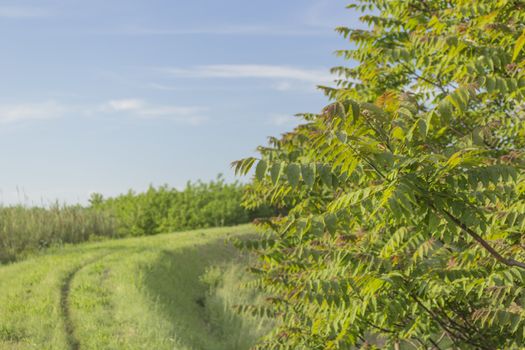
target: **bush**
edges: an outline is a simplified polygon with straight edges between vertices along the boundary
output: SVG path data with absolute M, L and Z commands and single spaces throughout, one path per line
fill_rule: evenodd
M 93 209 L 111 215 L 117 223 L 117 231 L 120 236 L 134 236 L 147 235 L 199 228 L 230 226 L 249 222 L 258 217 L 267 217 L 275 213 L 268 207 L 263 207 L 256 210 L 248 210 L 241 206 L 244 186 L 237 182 L 229 184 L 219 175 L 216 180 L 208 183 L 200 181 L 187 183 L 185 188 L 181 191 L 166 185 L 156 188 L 152 186 L 144 193 L 137 193 L 130 191 L 126 194 L 111 198 L 105 199 L 99 194 L 92 194 L 91 205 Z

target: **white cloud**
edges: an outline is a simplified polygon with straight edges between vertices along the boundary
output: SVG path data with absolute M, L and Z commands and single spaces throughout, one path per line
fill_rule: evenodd
M 271 116 L 270 114 L 269 124 L 276 126 L 293 125 L 297 125 L 301 121 L 299 118 L 292 115 L 284 114 L 272 114 Z
M 146 86 L 149 88 L 157 90 L 168 91 L 172 91 L 181 90 L 181 88 L 179 87 L 162 84 L 156 83 L 150 83 Z
M 275 90 L 283 92 L 291 91 L 308 93 L 317 92 L 316 85 L 311 82 L 305 81 L 293 81 L 287 80 L 289 81 L 280 81 L 276 83 L 272 86 Z M 330 85 L 333 81 L 326 80 L 320 84 Z
M 7 18 L 17 19 L 32 18 L 46 17 L 50 15 L 48 11 L 41 8 L 33 7 L 9 6 L 0 6 L 0 17 Z
M 346 9 L 347 1 L 321 0 L 317 0 L 312 2 L 310 6 L 305 6 L 303 11 L 299 14 L 304 25 L 313 28 L 323 29 L 323 28 L 333 34 L 333 29 L 340 26 L 348 26 L 352 28 L 367 29 L 366 25 L 362 23 L 359 19 L 363 14 L 359 11 L 354 11 Z
M 0 123 L 14 123 L 29 120 L 39 120 L 59 118 L 67 111 L 66 107 L 53 101 L 49 101 L 44 103 L 24 104 L 0 105 Z
M 197 66 L 190 68 L 166 68 L 162 70 L 177 77 L 200 78 L 248 78 L 271 79 L 285 79 L 294 80 L 318 84 L 324 84 L 334 81 L 327 69 L 305 69 L 291 66 L 271 65 L 243 64 L 226 64 L 222 65 L 209 65 Z
M 51 100 L 46 102 L 36 103 L 0 104 L 0 124 L 9 124 L 18 123 L 26 121 L 47 120 L 61 118 L 67 113 L 73 113 L 76 115 L 92 116 L 101 113 L 107 114 L 108 113 L 125 114 L 139 118 L 148 119 L 162 119 L 175 121 L 182 124 L 195 125 L 199 125 L 208 120 L 207 114 L 208 108 L 197 106 L 154 105 L 140 99 L 115 99 L 93 108 L 89 106 L 61 104 Z
M 134 35 L 155 35 L 166 36 L 189 35 L 248 35 L 252 36 L 256 35 L 279 36 L 313 36 L 333 34 L 324 30 L 320 30 L 317 28 L 305 28 L 279 27 L 272 25 L 235 25 L 233 26 L 221 26 L 206 28 L 207 27 L 193 28 L 159 28 L 137 27 L 132 27 L 122 28 L 115 31 L 117 34 Z
M 143 101 L 136 99 L 124 99 L 120 100 L 113 100 L 108 102 L 107 105 L 108 108 L 115 111 L 123 111 L 136 110 L 142 108 L 144 104 Z
M 200 125 L 209 119 L 204 115 L 208 110 L 207 108 L 194 106 L 185 106 L 163 105 L 157 106 L 149 104 L 140 99 L 121 99 L 119 100 L 112 100 L 103 105 L 101 110 L 107 112 L 128 113 L 140 118 L 149 119 L 164 119 L 171 120 L 185 124 L 194 125 Z

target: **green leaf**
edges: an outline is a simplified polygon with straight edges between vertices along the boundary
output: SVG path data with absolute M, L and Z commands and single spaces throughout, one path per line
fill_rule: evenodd
M 402 141 L 405 139 L 405 135 L 403 130 L 401 127 L 397 126 L 392 130 L 391 134 L 394 139 L 397 139 Z
M 496 80 L 492 77 L 488 76 L 486 79 L 485 85 L 488 93 L 492 93 L 495 91 L 496 87 Z
M 443 100 L 438 104 L 437 108 L 441 117 L 447 120 L 451 119 L 452 115 L 452 110 L 450 104 L 447 100 Z
M 525 45 L 525 30 L 524 30 L 520 37 L 517 40 L 515 44 L 513 54 L 512 61 L 515 61 L 518 56 Z
M 316 219 L 311 222 L 311 224 L 310 231 L 313 235 L 318 236 L 322 235 L 324 231 L 325 226 L 324 221 L 318 220 L 320 219 Z
M 274 185 L 278 183 L 279 180 L 282 173 L 282 164 L 279 162 L 273 164 L 270 171 L 271 175 L 271 179 Z
M 358 103 L 354 101 L 350 101 L 351 105 L 353 121 L 355 122 L 358 120 L 360 113 L 360 108 Z
M 424 138 L 427 136 L 427 131 L 429 128 L 427 127 L 426 120 L 420 119 L 419 118 L 418 125 L 418 131 L 420 135 Z
M 324 222 L 327 229 L 331 234 L 335 233 L 337 228 L 337 218 L 336 214 L 332 213 L 331 213 L 324 215 Z
M 464 88 L 460 87 L 461 88 L 456 89 L 453 93 L 448 96 L 451 102 L 458 110 L 463 111 L 467 108 L 468 102 L 469 99 L 468 94 Z
M 301 164 L 301 169 L 302 177 L 304 181 L 307 186 L 312 187 L 315 182 L 315 166 L 314 166 L 310 164 L 303 164 L 302 166 Z
M 255 173 L 257 180 L 262 181 L 266 173 L 267 169 L 268 166 L 266 161 L 264 160 L 260 160 L 257 165 L 256 168 Z
M 298 186 L 300 178 L 300 172 L 301 174 L 300 166 L 297 164 L 293 163 L 288 165 L 286 169 L 286 173 L 287 179 L 290 184 L 294 188 Z
M 324 165 L 320 165 L 319 167 L 319 171 L 321 179 L 321 180 L 326 186 L 331 187 L 332 187 L 332 172 L 330 171 L 330 167 Z
M 481 127 L 477 127 L 473 129 L 472 134 L 472 140 L 473 144 L 480 146 L 483 146 L 484 144 L 483 134 L 483 130 Z
M 255 161 L 255 158 L 251 157 L 249 157 L 232 163 L 232 167 L 234 168 L 235 174 L 241 175 L 245 175 L 248 173 L 252 166 Z
M 337 138 L 343 143 L 345 143 L 347 141 L 347 137 L 346 133 L 339 131 L 337 131 L 336 134 Z

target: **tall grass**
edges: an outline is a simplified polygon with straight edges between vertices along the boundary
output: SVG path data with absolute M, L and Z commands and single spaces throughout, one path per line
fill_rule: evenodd
M 115 221 L 106 213 L 78 206 L 61 205 L 57 203 L 46 208 L 42 207 L 29 207 L 21 205 L 0 207 L 0 263 L 16 260 L 41 249 L 66 243 L 76 243 L 99 237 L 114 237 L 116 230 Z

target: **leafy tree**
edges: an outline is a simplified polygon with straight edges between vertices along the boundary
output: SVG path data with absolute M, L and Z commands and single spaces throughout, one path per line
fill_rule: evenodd
M 271 138 L 269 146 L 260 148 L 260 159 L 249 158 L 234 163 L 237 172 L 245 174 L 255 165 L 255 180 L 246 195 L 245 204 L 251 208 L 264 204 L 291 206 L 289 215 L 262 222 L 263 238 L 243 244 L 256 250 L 261 258 L 253 270 L 260 276 L 254 284 L 271 295 L 265 308 L 244 307 L 248 310 L 278 318 L 280 326 L 259 348 L 264 349 L 346 349 L 364 348 L 423 349 L 519 349 L 525 343 L 525 100 L 525 2 L 520 0 L 358 0 L 348 8 L 365 13 L 361 18 L 369 29 L 336 28 L 353 46 L 337 53 L 356 65 L 333 68 L 340 77 L 336 88 L 323 88 L 333 102 L 319 114 L 303 114 L 305 123 L 280 138 Z

